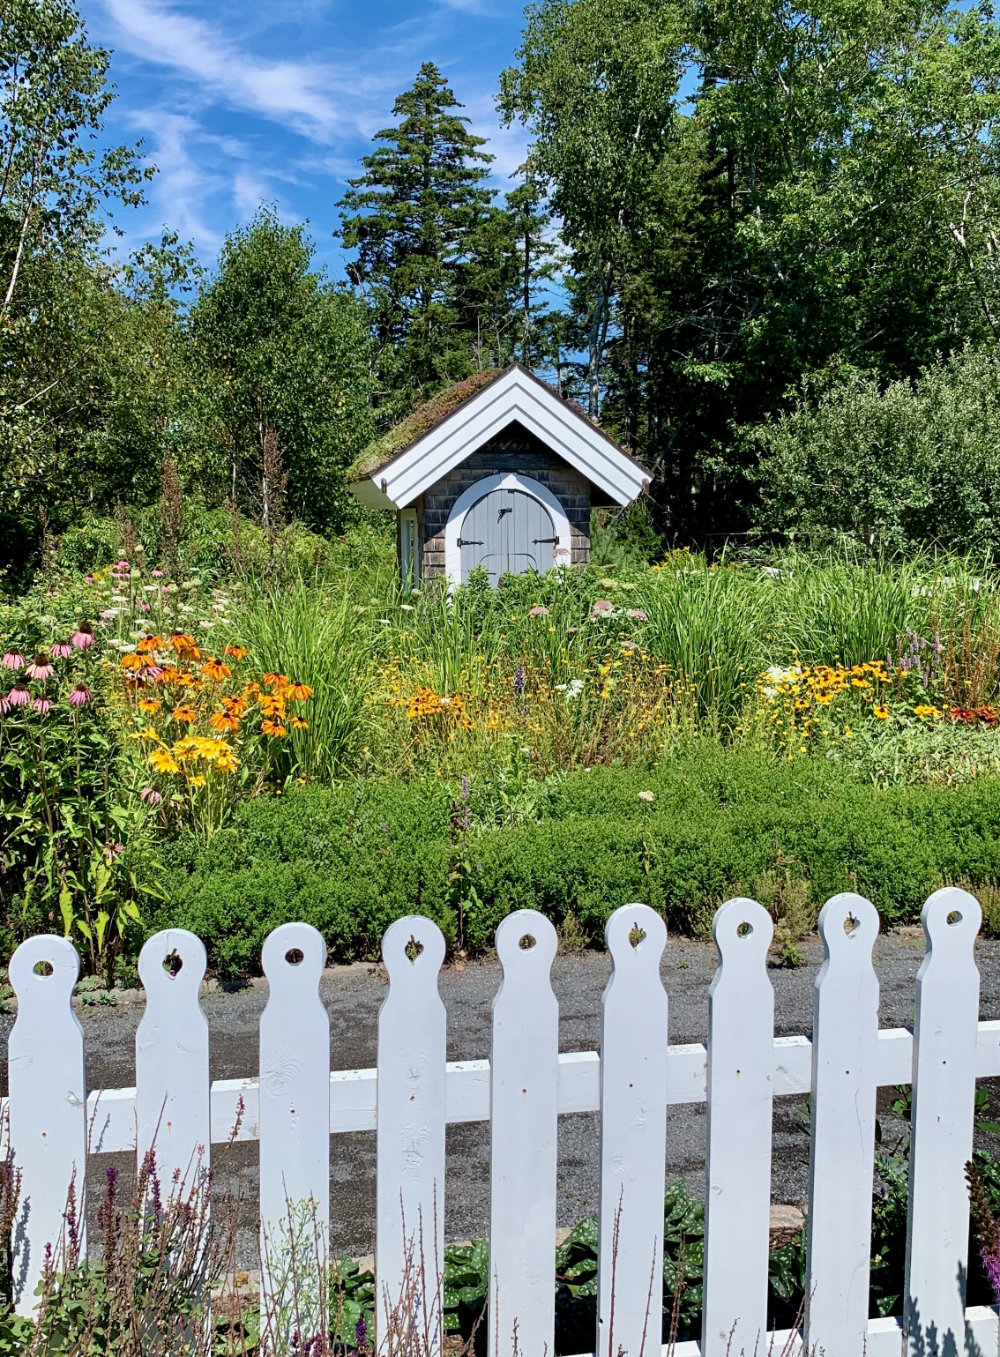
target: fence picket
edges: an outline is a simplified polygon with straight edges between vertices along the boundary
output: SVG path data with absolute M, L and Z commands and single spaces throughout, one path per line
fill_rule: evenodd
M 826 955 L 815 985 L 814 1004 L 811 1152 L 807 1281 L 807 1349 L 828 1353 L 863 1352 L 868 1328 L 872 1185 L 875 1131 L 879 985 L 872 964 L 872 950 L 879 927 L 878 913 L 869 901 L 849 892 L 830 899 L 819 914 L 819 927 Z
M 772 1130 L 774 993 L 765 968 L 774 926 L 767 912 L 753 900 L 738 898 L 723 904 L 712 922 L 720 962 L 709 991 L 708 1092 L 703 1339 L 704 1357 L 765 1352 Z
M 981 908 L 971 895 L 954 887 L 934 892 L 921 913 L 928 948 L 917 975 L 917 999 L 913 1051 L 910 1178 L 904 1317 L 908 1353 L 913 1357 L 932 1350 L 965 1352 L 965 1291 L 969 1210 L 963 1169 L 973 1150 L 975 1075 L 980 975 L 974 959 L 974 945 L 981 921 Z
M 598 1304 L 597 1357 L 649 1357 L 660 1352 L 661 1340 L 668 1024 L 668 1000 L 658 971 L 668 935 L 663 918 L 645 904 L 630 904 L 617 909 L 607 921 L 605 935 L 614 968 L 601 1002 L 601 1111 Z
M 540 912 L 524 909 L 505 918 L 496 931 L 496 949 L 503 968 L 503 979 L 493 1003 L 491 1081 L 491 1188 L 489 1357 L 543 1357 L 554 1352 L 555 1293 L 551 1283 L 556 1216 L 558 1045 L 558 1005 L 551 986 L 550 972 L 557 946 L 556 929 Z M 520 944 L 528 937 L 535 941 L 526 948 Z
M 145 942 L 137 966 L 145 990 L 146 1007 L 136 1033 L 136 1078 L 137 1164 L 141 1166 L 147 1152 L 152 1151 L 164 1198 L 171 1189 L 183 1197 L 199 1186 L 208 1170 L 210 1161 L 209 1031 L 198 995 L 207 964 L 205 946 L 194 934 L 182 929 L 163 930 Z M 174 1189 L 174 1174 L 178 1175 L 178 1187 Z
M 9 1133 L 14 1162 L 22 1175 L 19 1214 L 13 1232 L 13 1280 L 17 1311 L 29 1315 L 35 1304 L 35 1288 L 41 1276 L 47 1245 L 51 1245 L 57 1266 L 78 1248 L 82 1257 L 85 1252 L 85 1181 L 87 1129 L 83 1031 L 71 1005 L 72 990 L 79 973 L 79 958 L 71 942 L 57 936 L 36 936 L 22 943 L 11 957 L 8 975 L 18 1001 L 17 1017 L 9 1038 Z M 76 1199 L 74 1219 L 63 1222 L 71 1185 Z
M 262 966 L 270 988 L 259 1031 L 260 1049 L 259 1124 L 262 1303 L 266 1306 L 273 1339 L 290 1344 L 289 1328 L 298 1329 L 304 1343 L 318 1330 L 324 1301 L 319 1292 L 321 1271 L 325 1269 L 329 1245 L 330 1065 L 329 1017 L 319 995 L 319 983 L 326 958 L 326 945 L 320 933 L 308 924 L 287 923 L 269 933 L 262 950 Z M 294 1292 L 294 1314 L 287 1313 Z
M 446 1013 L 438 989 L 438 977 L 445 951 L 444 935 L 430 919 L 410 915 L 394 922 L 384 935 L 382 953 L 390 984 L 378 1018 L 376 1244 L 379 1348 L 397 1347 L 411 1332 L 426 1353 L 441 1352 L 444 1225 Z

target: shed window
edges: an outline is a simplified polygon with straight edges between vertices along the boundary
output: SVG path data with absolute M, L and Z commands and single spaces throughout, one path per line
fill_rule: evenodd
M 407 509 L 400 514 L 400 541 L 401 573 L 404 586 L 415 587 L 419 581 L 419 542 L 417 513 L 415 509 Z

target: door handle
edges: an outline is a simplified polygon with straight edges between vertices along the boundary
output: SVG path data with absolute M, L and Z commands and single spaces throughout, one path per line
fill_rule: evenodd
M 545 539 L 533 539 L 533 544 L 557 544 L 559 540 L 558 536 Z
M 484 541 L 480 541 L 458 538 L 457 544 L 460 548 L 467 545 L 483 545 Z

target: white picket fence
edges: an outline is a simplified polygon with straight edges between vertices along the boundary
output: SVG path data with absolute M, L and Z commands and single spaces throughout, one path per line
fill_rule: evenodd
M 678 1346 L 677 1357 L 809 1350 L 837 1357 L 997 1352 L 1000 1330 L 993 1308 L 964 1309 L 968 1214 L 964 1166 L 972 1151 L 975 1080 L 1000 1075 L 1000 1021 L 978 1021 L 979 977 L 973 954 L 981 910 L 970 894 L 948 887 L 923 907 L 926 953 L 917 977 L 914 1032 L 878 1027 L 878 983 L 871 959 L 879 918 L 870 902 L 849 893 L 830 900 L 819 917 L 826 958 L 816 983 L 813 1037 L 773 1037 L 773 993 L 765 965 L 773 924 L 759 903 L 736 898 L 718 910 L 713 927 L 720 962 L 711 989 L 708 1044 L 668 1046 L 668 1000 L 659 976 L 667 929 L 659 915 L 641 904 L 617 909 L 605 931 L 614 969 L 602 1002 L 600 1052 L 558 1053 L 558 1007 L 549 978 L 557 941 L 551 923 L 533 910 L 510 915 L 496 934 L 503 978 L 493 1006 L 492 1059 L 447 1063 L 445 1011 L 436 986 L 445 948 L 439 928 L 425 918 L 407 917 L 391 926 L 382 942 L 390 989 L 378 1019 L 378 1070 L 331 1071 L 328 1017 L 317 993 L 326 947 L 307 924 L 286 924 L 269 935 L 262 954 L 271 993 L 260 1023 L 259 1079 L 210 1081 L 208 1027 L 198 999 L 206 953 L 199 939 L 181 930 L 161 932 L 144 946 L 139 965 L 148 1003 L 136 1036 L 136 1088 L 86 1092 L 83 1034 L 70 1002 L 79 962 L 72 945 L 57 937 L 35 937 L 18 947 L 9 969 L 19 1008 L 10 1040 L 9 1135 L 24 1180 L 17 1242 L 22 1310 L 29 1313 L 46 1243 L 60 1238 L 67 1184 L 81 1181 L 87 1154 L 155 1147 L 162 1178 L 208 1163 L 211 1142 L 258 1140 L 261 1217 L 272 1244 L 290 1202 L 311 1201 L 324 1230 L 329 1224 L 330 1133 L 377 1130 L 376 1272 L 380 1311 L 407 1295 L 440 1347 L 440 1310 L 431 1294 L 414 1296 L 413 1277 L 435 1278 L 443 1254 L 445 1124 L 491 1121 L 491 1357 L 544 1357 L 553 1353 L 557 1116 L 600 1111 L 600 1228 L 597 1351 L 600 1357 L 641 1357 L 659 1347 L 667 1105 L 708 1103 L 704 1321 L 702 1341 Z M 802 1338 L 765 1332 L 773 1097 L 812 1094 L 807 1333 Z M 876 1087 L 913 1082 L 910 1212 L 903 1321 L 867 1318 Z

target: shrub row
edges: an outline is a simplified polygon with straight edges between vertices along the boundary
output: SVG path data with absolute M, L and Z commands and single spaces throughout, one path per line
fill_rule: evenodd
M 155 924 L 189 927 L 206 941 L 212 965 L 225 975 L 254 971 L 265 935 L 280 922 L 303 919 L 320 929 L 336 962 L 375 957 L 385 928 L 404 913 L 424 913 L 473 950 L 488 947 L 499 920 L 516 908 L 537 907 L 558 924 L 571 914 L 586 940 L 599 943 L 608 914 L 624 902 L 643 900 L 664 913 L 673 928 L 703 933 L 716 906 L 732 895 L 765 893 L 777 873 L 805 884 L 813 910 L 837 891 L 854 889 L 874 900 L 886 924 L 915 921 L 929 891 L 958 878 L 974 887 L 1000 883 L 1000 779 L 982 779 L 961 788 L 895 787 L 884 790 L 848 778 L 835 766 L 812 760 L 781 763 L 704 742 L 653 769 L 606 768 L 570 775 L 546 789 L 522 823 L 500 823 L 483 813 L 490 789 L 472 787 L 471 826 L 457 844 L 453 800 L 457 790 L 438 783 L 388 781 L 292 789 L 284 796 L 248 803 L 207 846 L 187 838 L 177 846 L 167 894 Z M 465 872 L 461 918 L 456 904 L 455 868 Z

